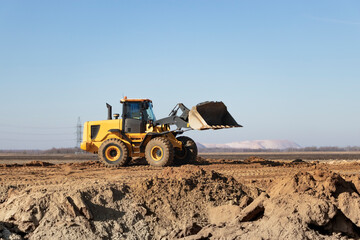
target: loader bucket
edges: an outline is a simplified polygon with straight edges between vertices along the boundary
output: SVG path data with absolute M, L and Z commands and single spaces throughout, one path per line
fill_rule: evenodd
M 189 124 L 192 129 L 200 130 L 215 129 L 220 129 L 238 127 L 243 127 L 238 124 L 227 110 L 227 108 L 223 102 L 205 102 L 197 105 L 192 108 L 189 113 Z

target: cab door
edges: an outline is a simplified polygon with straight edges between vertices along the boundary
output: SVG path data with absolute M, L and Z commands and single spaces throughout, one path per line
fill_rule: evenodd
M 144 121 L 142 105 L 142 102 L 128 102 L 124 103 L 123 115 L 124 123 L 124 132 L 127 133 L 145 133 L 146 127 L 146 122 Z

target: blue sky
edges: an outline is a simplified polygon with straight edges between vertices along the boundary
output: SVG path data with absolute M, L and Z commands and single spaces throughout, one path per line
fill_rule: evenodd
M 188 135 L 203 143 L 223 143 L 235 141 L 265 139 L 285 139 L 294 141 L 303 146 L 337 146 L 360 145 L 360 96 L 358 92 L 360 88 L 360 1 L 354 1 L 140 1 L 0 1 L 0 110 L 0 149 L 44 149 L 54 147 L 67 147 L 75 145 L 75 127 L 78 116 L 83 121 L 106 119 L 105 101 L 112 104 L 115 112 L 121 112 L 119 100 L 125 95 L 131 98 L 149 98 L 153 100 L 156 118 L 166 117 L 176 103 L 182 102 L 189 107 L 203 101 L 211 100 L 224 101 L 234 118 L 245 128 L 217 131 L 191 131 Z

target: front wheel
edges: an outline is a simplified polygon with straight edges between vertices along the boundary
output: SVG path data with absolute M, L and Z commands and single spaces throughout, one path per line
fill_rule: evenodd
M 174 152 L 173 147 L 170 141 L 167 139 L 163 137 L 157 137 L 150 140 L 145 149 L 145 157 L 148 163 L 152 166 L 159 166 L 157 167 L 169 166 L 172 164 L 174 156 Z
M 175 149 L 175 156 L 174 158 L 176 163 L 179 164 L 186 164 L 195 161 L 197 157 L 198 151 L 196 143 L 190 138 L 186 136 L 179 136 L 181 137 L 177 137 L 177 140 L 182 142 L 182 149 Z
M 100 147 L 98 153 L 100 160 L 108 166 L 112 167 L 123 166 L 127 164 L 129 160 L 128 154 L 128 150 L 126 146 L 121 140 L 117 139 L 110 139 L 103 142 Z

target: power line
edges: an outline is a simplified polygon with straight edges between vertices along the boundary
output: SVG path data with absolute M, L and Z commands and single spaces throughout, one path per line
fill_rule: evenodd
M 23 126 L 7 124 L 1 124 L 0 127 L 12 128 L 21 129 L 27 129 L 32 130 L 30 129 L 43 130 L 49 130 L 72 129 L 76 129 L 76 133 L 72 132 L 73 133 L 66 133 L 62 132 L 62 133 L 41 132 L 28 132 L 20 130 L 22 132 L 16 131 L 9 131 L 9 128 L 4 131 L 0 130 L 0 134 L 2 135 L 0 139 L 0 141 L 6 141 L 29 142 L 50 142 L 48 141 L 55 142 L 76 141 L 76 147 L 80 147 L 80 146 L 82 139 L 82 125 L 80 119 L 80 117 L 78 117 L 78 121 L 76 126 L 68 127 L 62 126 L 64 127 L 41 127 L 27 126 Z M 43 139 L 45 138 L 37 139 L 27 139 L 23 137 L 15 138 L 17 137 L 9 138 L 5 137 L 4 134 L 20 135 L 29 137 L 34 136 L 70 136 L 76 134 L 76 139 L 73 138 L 69 139 L 63 139 L 59 138 L 53 139 Z
M 74 129 L 74 126 L 70 127 L 66 126 L 62 127 L 41 127 L 27 126 L 13 125 L 5 124 L 1 124 L 0 127 L 6 127 L 15 128 L 19 128 L 36 129 Z
M 70 135 L 74 133 L 32 133 L 20 132 L 4 131 L 0 131 L 0 134 L 13 134 L 28 135 Z
M 13 138 L 0 138 L 0 141 L 24 141 L 35 142 L 39 142 L 56 141 L 74 141 L 77 139 L 23 139 L 19 138 L 21 139 Z

